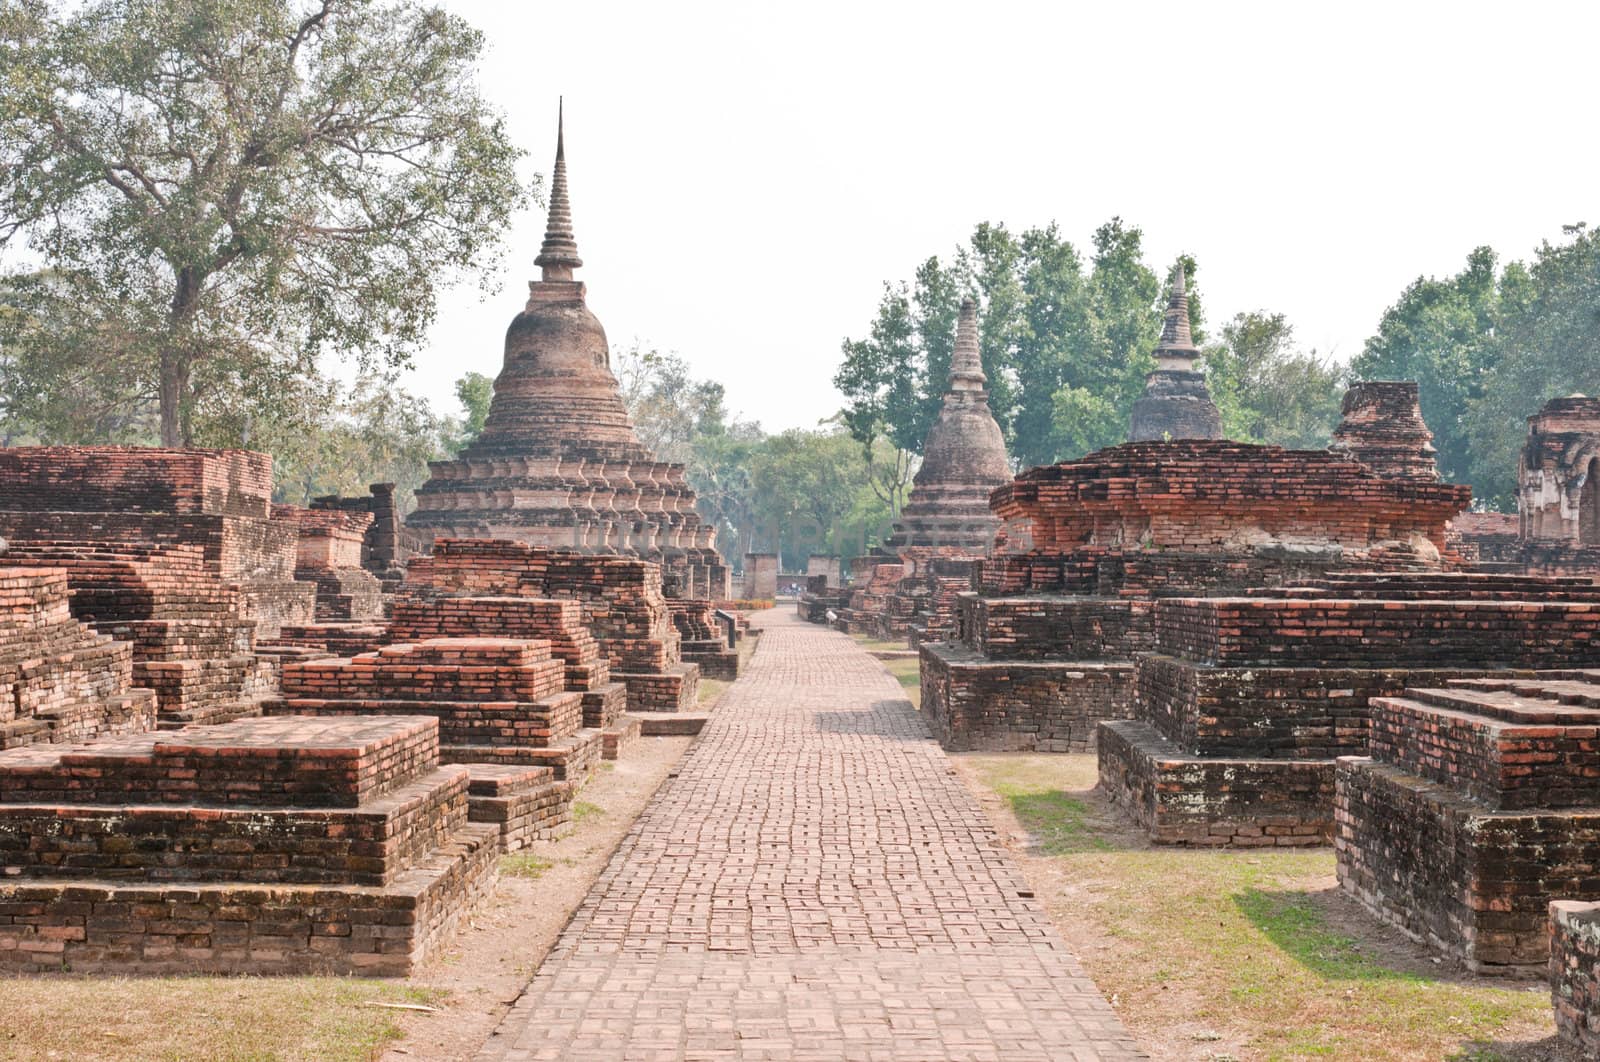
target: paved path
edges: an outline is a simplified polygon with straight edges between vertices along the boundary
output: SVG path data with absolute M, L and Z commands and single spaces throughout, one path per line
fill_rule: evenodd
M 550 1059 L 1083 1060 L 1139 1058 L 1116 1016 L 1074 960 L 895 680 L 847 637 L 777 611 L 760 616 L 765 632 L 746 674 L 730 688 L 705 731 L 641 816 L 519 1002 L 487 1044 L 481 1059 L 508 1062 Z

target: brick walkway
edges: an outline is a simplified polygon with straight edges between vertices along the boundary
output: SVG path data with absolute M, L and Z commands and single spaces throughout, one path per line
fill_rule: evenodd
M 848 638 L 777 611 L 760 617 L 766 631 L 750 664 L 670 781 L 655 795 L 524 994 L 480 1055 L 483 1060 L 644 1059 L 1098 1060 L 1140 1058 L 1116 1016 L 1072 957 L 897 683 Z

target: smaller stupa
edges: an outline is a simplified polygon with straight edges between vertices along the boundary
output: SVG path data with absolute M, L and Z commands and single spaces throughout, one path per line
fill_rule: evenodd
M 1220 414 L 1207 389 L 1204 374 L 1194 367 L 1201 352 L 1192 340 L 1183 264 L 1179 263 L 1174 272 L 1161 338 L 1154 352 L 1157 362 L 1156 369 L 1148 374 L 1144 394 L 1133 404 L 1129 442 L 1186 439 L 1221 439 L 1222 435 Z
M 926 435 L 922 465 L 916 475 L 910 497 L 885 545 L 892 552 L 917 547 L 956 547 L 975 554 L 987 554 L 999 524 L 989 507 L 990 492 L 1013 479 L 1002 434 L 988 406 L 987 378 L 982 367 L 977 330 L 975 301 L 968 297 L 961 305 L 948 386 L 940 413 Z

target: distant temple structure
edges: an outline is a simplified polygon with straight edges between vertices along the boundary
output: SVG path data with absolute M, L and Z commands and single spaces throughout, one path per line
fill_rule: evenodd
M 417 508 L 406 521 L 409 529 L 424 535 L 462 539 L 508 539 L 539 546 L 644 558 L 662 563 L 667 587 L 676 597 L 727 598 L 728 569 L 714 547 L 715 529 L 701 521 L 682 465 L 658 461 L 639 441 L 609 365 L 609 347 L 603 327 L 586 305 L 586 286 L 572 275 L 582 264 L 573 232 L 562 127 L 560 123 L 545 239 L 536 261 L 542 278 L 530 284 L 527 306 L 508 327 L 503 364 L 483 431 L 456 459 L 431 463 L 431 479 L 416 492 Z
M 885 544 L 890 551 L 921 547 L 956 547 L 979 554 L 987 554 L 1000 521 L 989 508 L 989 495 L 994 489 L 1010 482 L 1012 477 L 1003 437 L 988 404 L 987 378 L 982 368 L 976 322 L 976 303 L 969 297 L 961 305 L 948 385 L 939 414 L 926 435 L 921 468 L 916 475 L 910 497 Z
M 926 437 L 922 461 L 909 498 L 883 547 L 852 563 L 853 586 L 834 611 L 834 625 L 848 631 L 869 632 L 884 638 L 908 637 L 910 645 L 947 636 L 955 619 L 955 597 L 970 586 L 973 563 L 990 553 L 1000 521 L 990 508 L 990 492 L 1010 482 L 1012 475 L 1001 431 L 988 406 L 987 378 L 981 364 L 975 301 L 968 297 L 960 308 L 948 387 L 941 408 Z M 826 615 L 828 609 L 802 599 L 802 615 Z
M 1207 389 L 1204 374 L 1194 368 L 1200 353 L 1192 338 L 1183 266 L 1180 262 L 1174 273 L 1160 342 L 1154 351 L 1158 366 L 1147 377 L 1144 394 L 1133 404 L 1129 442 L 1222 438 L 1220 414 Z

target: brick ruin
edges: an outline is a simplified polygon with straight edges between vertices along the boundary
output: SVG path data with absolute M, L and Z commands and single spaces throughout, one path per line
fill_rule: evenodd
M 396 496 L 396 483 L 375 483 L 368 486 L 368 495 L 353 497 L 332 495 L 313 498 L 310 508 L 320 511 L 340 511 L 353 514 L 367 514 L 372 518 L 363 535 L 359 565 L 379 579 L 387 592 L 392 592 L 403 579 L 405 563 L 410 557 L 427 551 L 429 541 L 408 530 Z
M 316 589 L 314 619 L 320 622 L 355 623 L 381 621 L 385 613 L 384 584 L 363 565 L 368 532 L 375 519 L 370 513 L 327 509 L 310 509 L 280 505 L 273 508 L 275 518 L 293 521 L 298 528 L 295 579 L 311 583 Z
M 1468 514 L 1456 524 L 1466 549 L 1485 569 L 1557 575 L 1580 575 L 1600 580 L 1600 399 L 1576 395 L 1551 400 L 1528 420 L 1528 436 L 1518 462 L 1518 515 Z
M 699 665 L 682 659 L 682 639 L 661 586 L 662 568 L 636 558 L 586 555 L 503 540 L 440 540 L 431 555 L 412 560 L 403 594 L 425 600 L 447 597 L 529 597 L 576 601 L 583 607 L 583 619 L 609 665 L 611 678 L 625 685 L 628 711 L 689 712 L 698 704 Z
M 1548 968 L 1558 1036 L 1590 1057 L 1600 1056 L 1600 903 L 1556 899 L 1550 903 L 1550 943 Z
M 1222 439 L 1221 416 L 1207 389 L 1204 374 L 1195 368 L 1201 351 L 1193 342 L 1183 268 L 1181 263 L 1174 271 L 1161 337 L 1153 353 L 1157 362 L 1156 368 L 1148 374 L 1144 393 L 1133 404 L 1130 421 L 1129 442 L 1195 439 Z
M 1563 985 L 1582 994 L 1593 977 L 1592 928 L 1585 929 L 1574 906 L 1556 913 L 1552 950 L 1551 901 L 1600 902 L 1600 795 L 1593 782 L 1600 768 L 1595 736 L 1600 720 L 1600 671 L 1555 671 L 1536 676 L 1504 675 L 1420 687 L 1373 701 L 1370 756 L 1341 758 L 1338 765 L 1336 846 L 1340 886 L 1380 918 L 1480 973 L 1541 972 L 1555 959 L 1558 1023 L 1567 1028 L 1574 1014 L 1563 1007 Z M 1589 613 L 1538 625 L 1531 637 L 1560 645 L 1595 637 L 1594 604 L 1584 604 Z M 1566 969 L 1562 957 L 1587 947 L 1591 956 L 1580 968 Z M 1566 1002 L 1588 1008 L 1582 997 Z
M 915 476 L 911 493 L 885 544 L 852 570 L 867 577 L 858 585 L 854 579 L 848 601 L 836 611 L 836 625 L 842 630 L 869 633 L 884 639 L 906 639 L 913 649 L 922 641 L 939 640 L 953 629 L 955 595 L 970 585 L 973 562 L 989 552 L 1000 522 L 990 509 L 990 494 L 1012 478 L 1003 436 L 989 408 L 987 382 L 981 361 L 975 301 L 968 297 L 961 304 L 947 389 L 938 415 L 925 440 L 922 464 Z
M 541 280 L 530 283 L 528 304 L 507 329 L 504 360 L 483 431 L 456 459 L 431 463 L 431 478 L 416 492 L 417 508 L 406 520 L 410 530 L 427 537 L 514 540 L 536 546 L 655 560 L 666 569 L 666 586 L 676 596 L 717 600 L 729 598 L 728 569 L 714 547 L 715 529 L 701 522 L 682 465 L 658 461 L 639 441 L 610 368 L 610 349 L 602 326 L 586 305 L 586 286 L 572 275 L 582 264 L 573 235 L 563 141 L 559 133 L 547 228 L 540 256 Z
M 100 633 L 131 644 L 134 686 L 155 691 L 160 727 L 221 722 L 257 713 L 276 682 L 275 659 L 257 652 L 257 637 L 279 633 L 284 625 L 312 619 L 316 588 L 295 578 L 299 538 L 297 520 L 272 513 L 270 457 L 242 451 L 35 447 L 0 450 L 0 536 L 7 540 L 0 567 L 51 568 L 65 573 L 71 615 Z
M 87 744 L 36 745 L 0 753 L 0 970 L 15 972 L 222 974 L 331 973 L 403 976 L 451 933 L 493 885 L 497 871 L 494 826 L 468 822 L 468 771 L 438 763 L 438 723 L 409 715 L 358 720 L 246 719 L 214 726 L 109 737 Z
M 1418 383 L 1409 381 L 1363 381 L 1355 384 L 1347 391 L 1342 404 L 1342 420 L 1333 435 L 1329 449 L 1361 463 L 1379 475 L 1387 478 L 1435 482 L 1439 481 L 1433 437 L 1422 418 Z
M 1131 443 L 1023 474 L 992 496 L 1004 548 L 978 565 L 973 590 L 959 595 L 956 638 L 921 646 L 923 706 L 937 737 L 953 749 L 1089 751 L 1105 742 L 1099 722 L 1136 716 L 1144 654 L 1163 653 L 1158 610 L 1166 599 L 1245 592 L 1246 588 L 1304 581 L 1339 571 L 1374 567 L 1432 569 L 1446 563 L 1444 521 L 1467 504 L 1465 488 L 1387 479 L 1340 455 L 1218 441 Z

